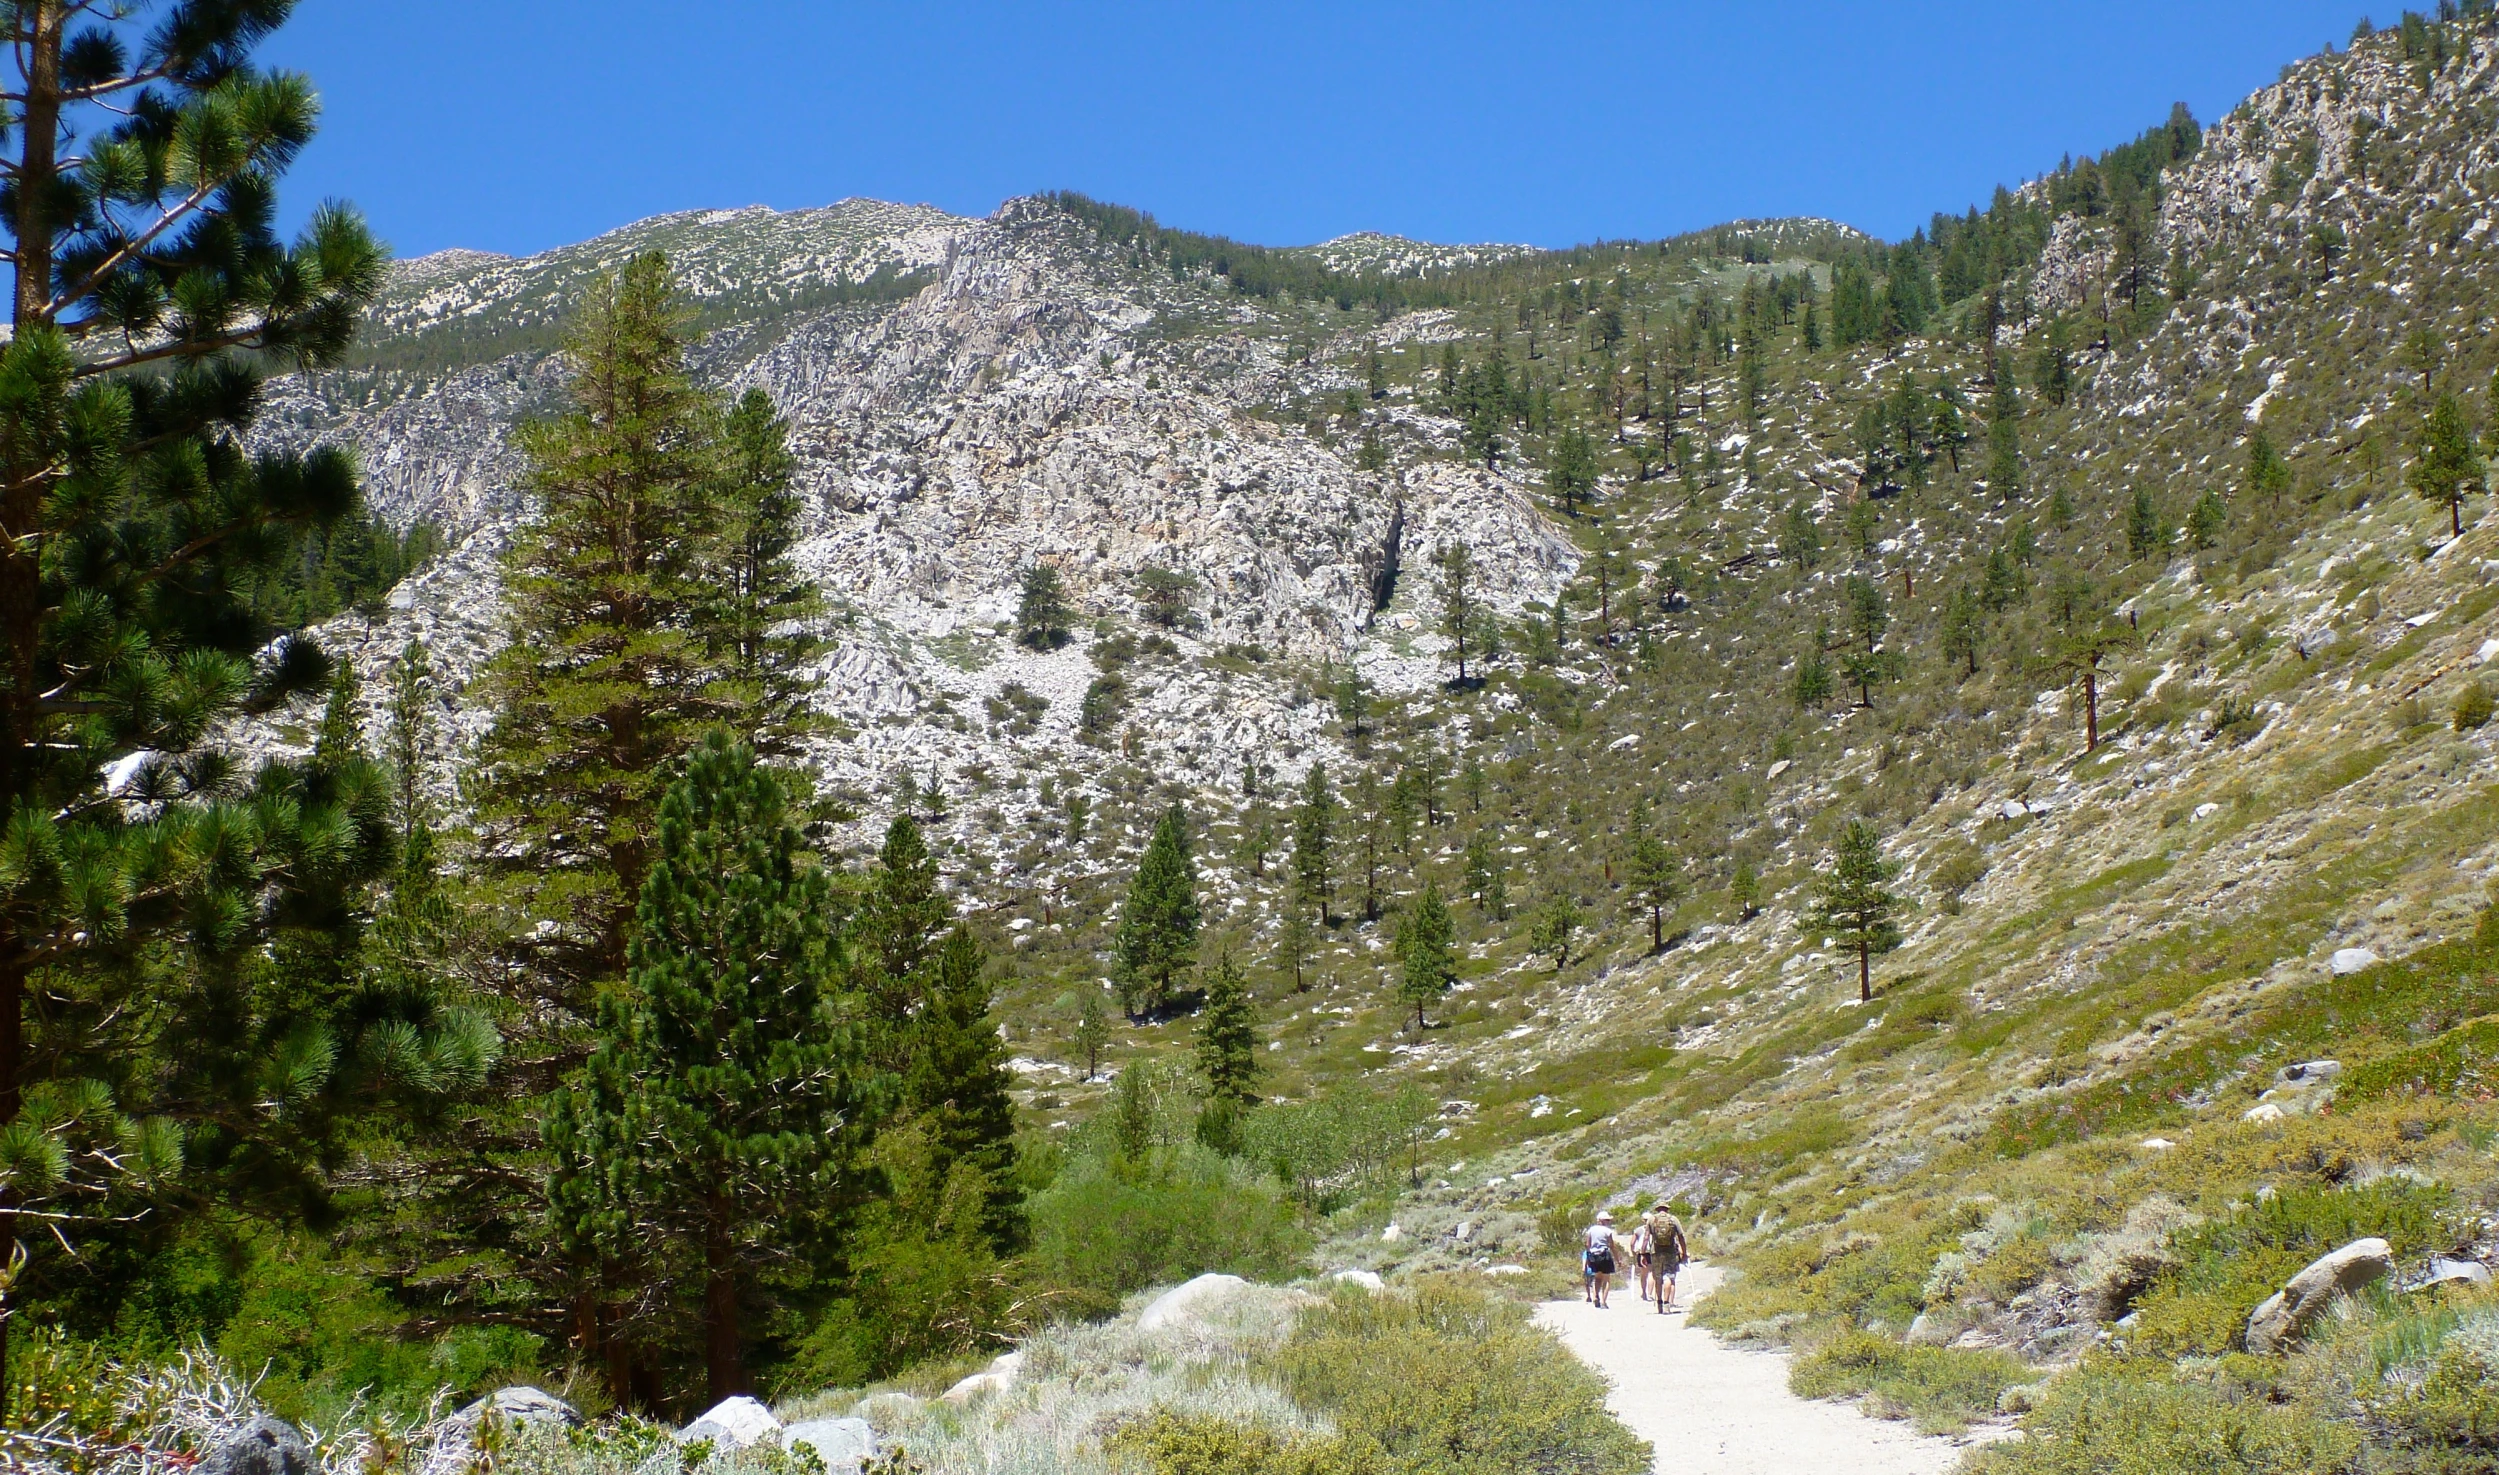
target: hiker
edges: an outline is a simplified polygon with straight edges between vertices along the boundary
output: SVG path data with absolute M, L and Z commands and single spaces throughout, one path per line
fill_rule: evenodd
M 1655 1247 L 1653 1267 L 1656 1289 L 1654 1301 L 1661 1315 L 1672 1310 L 1680 1269 L 1691 1260 L 1689 1239 L 1679 1220 L 1667 1205 L 1661 1203 L 1652 1210 L 1648 1227 Z
M 1617 1268 L 1615 1254 L 1616 1238 L 1611 1210 L 1601 1210 L 1585 1235 L 1584 1265 L 1587 1275 L 1588 1302 L 1600 1309 L 1607 1309 L 1610 1280 Z

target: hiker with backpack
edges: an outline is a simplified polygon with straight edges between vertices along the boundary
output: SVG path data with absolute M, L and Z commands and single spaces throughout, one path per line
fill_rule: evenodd
M 1583 1259 L 1588 1303 L 1600 1309 L 1607 1309 L 1610 1280 L 1617 1269 L 1615 1251 L 1617 1240 L 1610 1210 L 1601 1210 L 1586 1232 Z
M 1684 1227 L 1663 1201 L 1653 1207 L 1644 1226 L 1652 1245 L 1651 1259 L 1643 1278 L 1654 1291 L 1643 1298 L 1653 1300 L 1660 1315 L 1672 1311 L 1680 1269 L 1691 1260 L 1689 1240 Z

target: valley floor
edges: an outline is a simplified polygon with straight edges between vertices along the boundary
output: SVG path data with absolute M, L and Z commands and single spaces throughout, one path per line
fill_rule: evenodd
M 1602 1312 L 1577 1301 L 1551 1301 L 1537 1308 L 1537 1319 L 1613 1385 L 1608 1405 L 1616 1417 L 1655 1448 L 1655 1469 L 1683 1475 L 1785 1475 L 1797 1471 L 1847 1471 L 1854 1475 L 1940 1475 L 1956 1465 L 1968 1447 L 1949 1439 L 1916 1435 L 1906 1425 L 1870 1419 L 1844 1403 L 1801 1399 L 1789 1390 L 1787 1354 L 1736 1347 L 1691 1324 L 1682 1312 L 1661 1316 L 1625 1285 Z M 1724 1272 L 1707 1265 L 1687 1270 L 1680 1290 L 1689 1303 L 1717 1289 Z

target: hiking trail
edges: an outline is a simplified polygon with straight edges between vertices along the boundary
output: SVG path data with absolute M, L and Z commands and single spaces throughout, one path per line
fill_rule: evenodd
M 1606 1311 L 1573 1299 L 1539 1305 L 1535 1318 L 1613 1385 L 1607 1404 L 1623 1423 L 1655 1447 L 1655 1470 L 1683 1475 L 1781 1475 L 1820 1470 L 1859 1475 L 1939 1475 L 1954 1468 L 1972 1445 L 1914 1433 L 1907 1424 L 1868 1417 L 1848 1403 L 1802 1399 L 1788 1390 L 1789 1357 L 1781 1352 L 1742 1349 L 1690 1324 L 1686 1314 L 1659 1315 L 1628 1283 L 1617 1288 Z M 1695 1264 L 1682 1277 L 1677 1305 L 1689 1306 L 1718 1288 L 1724 1272 Z

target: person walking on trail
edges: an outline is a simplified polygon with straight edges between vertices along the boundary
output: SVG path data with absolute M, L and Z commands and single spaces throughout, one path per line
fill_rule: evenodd
M 1653 1298 L 1660 1315 L 1672 1311 L 1680 1269 L 1691 1260 L 1690 1243 L 1684 1227 L 1670 1209 L 1661 1203 L 1652 1213 L 1648 1227 L 1653 1243 L 1653 1273 L 1657 1289 Z
M 1611 1211 L 1602 1209 L 1586 1232 L 1584 1261 L 1588 1276 L 1588 1298 L 1590 1303 L 1600 1309 L 1608 1308 L 1610 1280 L 1617 1268 L 1615 1253 L 1616 1239 Z

